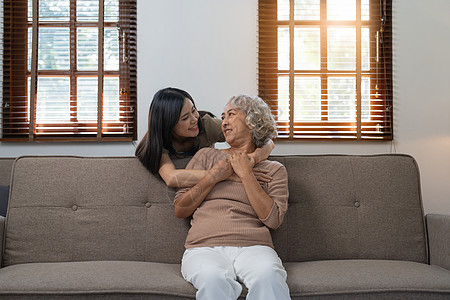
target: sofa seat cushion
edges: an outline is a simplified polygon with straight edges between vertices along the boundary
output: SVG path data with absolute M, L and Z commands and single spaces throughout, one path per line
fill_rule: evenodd
M 448 299 L 450 295 L 450 273 L 445 269 L 420 263 L 402 261 L 382 260 L 332 260 L 328 261 L 318 261 L 284 264 L 288 274 L 288 284 L 293 298 L 329 299 L 331 295 L 345 299 L 370 299 L 374 298 L 385 299 L 419 299 L 423 298 L 432 299 Z
M 38 263 L 13 265 L 0 269 L 0 299 L 57 299 L 69 296 L 78 299 L 124 299 L 128 298 L 139 299 L 151 298 L 156 299 L 195 299 L 195 289 L 181 277 L 179 264 L 171 264 L 140 262 L 104 261 L 100 262 Z M 414 262 L 365 260 L 341 260 L 339 261 L 322 261 L 295 263 L 285 263 L 291 295 L 293 299 L 329 299 L 333 298 L 358 299 L 407 299 L 412 298 L 445 299 L 450 296 L 450 275 L 445 269 Z M 244 299 L 245 291 L 240 299 Z
M 142 298 L 167 299 L 194 299 L 196 290 L 182 278 L 179 264 L 172 264 L 141 262 L 111 261 L 96 261 L 92 262 L 44 263 L 17 264 L 0 269 L 0 299 L 5 299 L 17 297 L 18 299 L 51 298 L 58 298 L 66 296 L 72 296 L 77 299 L 90 298 L 124 299 L 129 298 L 137 299 Z

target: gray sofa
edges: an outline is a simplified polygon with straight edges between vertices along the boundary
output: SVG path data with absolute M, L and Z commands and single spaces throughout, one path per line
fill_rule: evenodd
M 11 185 L 10 201 L 6 218 L 0 218 L 0 232 L 3 236 L 0 276 L 0 299 L 195 299 L 195 289 L 183 279 L 180 273 L 180 260 L 184 249 L 183 245 L 189 226 L 188 221 L 174 217 L 172 204 L 173 190 L 167 188 L 161 180 L 153 176 L 133 157 L 100 158 L 86 157 L 54 157 L 20 157 L 14 164 Z M 324 155 L 320 156 L 280 156 L 271 158 L 284 164 L 288 170 L 290 195 L 288 213 L 282 226 L 272 234 L 275 246 L 287 270 L 292 299 L 450 299 L 450 215 L 423 215 L 418 168 L 414 158 L 404 155 L 385 155 L 363 156 Z M 179 161 L 181 167 L 187 161 Z

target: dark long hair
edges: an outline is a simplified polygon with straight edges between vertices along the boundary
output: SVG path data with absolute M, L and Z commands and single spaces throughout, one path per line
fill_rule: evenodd
M 171 155 L 176 153 L 172 143 L 172 131 L 177 123 L 186 98 L 192 101 L 195 108 L 194 99 L 184 90 L 169 87 L 158 91 L 154 96 L 149 110 L 148 123 L 148 130 L 136 149 L 135 154 L 146 168 L 153 174 L 157 174 L 159 169 L 163 149 L 167 149 Z M 203 129 L 199 119 L 199 131 Z

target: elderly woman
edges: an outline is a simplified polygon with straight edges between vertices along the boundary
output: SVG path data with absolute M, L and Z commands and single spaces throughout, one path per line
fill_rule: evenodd
M 222 118 L 222 130 L 227 141 L 231 148 L 224 150 L 206 148 L 199 150 L 186 167 L 192 169 L 208 170 L 206 176 L 193 187 L 179 190 L 175 196 L 174 207 L 176 216 L 182 218 L 192 217 L 191 226 L 185 244 L 186 249 L 182 261 L 182 273 L 185 279 L 197 289 L 197 299 L 237 299 L 242 291 L 241 281 L 248 289 L 247 299 L 290 299 L 286 278 L 286 274 L 281 261 L 274 249 L 269 229 L 276 229 L 281 225 L 288 206 L 288 193 L 287 174 L 284 166 L 278 162 L 265 160 L 255 166 L 266 169 L 273 181 L 261 185 L 252 173 L 252 164 L 247 155 L 276 135 L 276 126 L 268 107 L 261 98 L 241 95 L 231 99 L 226 106 Z M 234 173 L 239 177 L 240 181 L 226 180 Z

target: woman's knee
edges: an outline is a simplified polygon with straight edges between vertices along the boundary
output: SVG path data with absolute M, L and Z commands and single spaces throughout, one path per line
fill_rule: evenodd
M 211 286 L 222 286 L 229 285 L 230 281 L 235 280 L 235 276 L 225 269 L 215 266 L 205 265 L 201 265 L 196 271 L 191 273 L 186 279 L 190 282 L 197 288 L 199 288 L 204 285 Z
M 230 275 L 228 271 L 224 269 L 215 267 L 216 266 L 202 266 L 200 270 L 198 272 L 198 276 L 202 278 L 202 281 L 214 283 L 212 282 L 220 282 L 227 281 L 227 278 L 231 276 Z
M 286 272 L 282 266 L 276 263 L 270 262 L 262 262 L 256 266 L 252 272 L 251 278 L 254 283 L 258 282 L 262 284 L 267 284 L 271 282 L 286 281 L 287 276 Z
M 192 280 L 192 283 L 198 291 L 197 296 L 200 299 L 237 299 L 240 294 L 242 290 L 242 286 L 235 280 L 235 277 L 226 270 L 222 270 L 215 268 L 205 266 L 201 268 L 201 269 Z
M 286 280 L 287 276 L 285 270 L 277 264 L 269 263 L 263 263 L 253 270 L 250 274 L 244 281 L 249 291 L 247 299 L 290 299 L 289 293 L 289 289 Z

